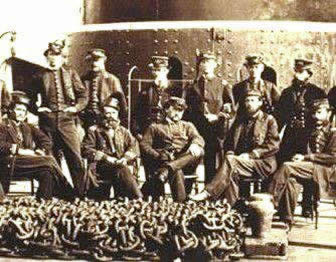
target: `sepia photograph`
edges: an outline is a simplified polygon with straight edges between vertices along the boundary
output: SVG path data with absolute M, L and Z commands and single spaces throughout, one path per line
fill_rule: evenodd
M 244 261 L 336 261 L 336 0 L 56 0 L 1 0 L 0 9 L 0 261 Z

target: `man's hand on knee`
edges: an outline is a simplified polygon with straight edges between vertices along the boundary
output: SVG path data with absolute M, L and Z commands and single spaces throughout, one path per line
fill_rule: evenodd
M 127 160 L 124 158 L 123 158 L 116 160 L 116 162 L 115 163 L 120 166 L 127 166 Z
M 292 161 L 297 162 L 303 161 L 304 159 L 304 155 L 301 154 L 297 154 L 293 156 Z
M 27 156 L 36 156 L 36 155 L 35 151 L 34 151 L 30 149 L 24 149 L 20 148 L 18 151 L 18 155 Z
M 243 160 L 251 160 L 250 155 L 247 153 L 243 153 L 238 156 L 238 157 Z
M 156 172 L 156 176 L 157 175 L 159 180 L 163 183 L 165 183 L 167 181 L 169 174 L 169 169 L 167 168 L 161 168 Z
M 110 163 L 111 164 L 116 164 L 117 160 L 117 158 L 109 156 L 107 156 L 106 159 L 106 161 Z
M 35 152 L 36 154 L 41 156 L 45 156 L 46 154 L 43 150 L 39 149 L 36 149 Z
M 202 147 L 198 146 L 200 145 L 195 144 L 191 144 L 188 150 L 192 156 L 198 157 L 202 155 L 203 151 Z

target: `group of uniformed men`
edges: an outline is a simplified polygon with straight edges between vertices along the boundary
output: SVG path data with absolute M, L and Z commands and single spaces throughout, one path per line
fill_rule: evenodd
M 63 51 L 64 43 L 50 43 L 45 53 L 49 67 L 36 74 L 26 93 L 14 91 L 8 104 L 8 95 L 2 95 L 2 108 L 8 107 L 8 115 L 0 126 L 0 156 L 1 182 L 4 192 L 8 192 L 10 181 L 13 176 L 32 176 L 40 181 L 37 194 L 39 198 L 88 196 L 97 199 L 105 199 L 109 197 L 112 184 L 116 196 L 126 196 L 136 198 L 151 196 L 155 199 L 164 194 L 164 183 L 169 182 L 174 201 L 186 201 L 192 185 L 185 182 L 185 175 L 194 173 L 200 162 L 204 161 L 206 183 L 205 190 L 189 197 L 196 201 L 225 197 L 233 206 L 239 198 L 239 185 L 242 177 L 255 177 L 267 182 L 268 191 L 273 195 L 282 220 L 291 223 L 297 202 L 297 189 L 293 180 L 301 183 L 304 189 L 302 205 L 304 217 L 310 215 L 313 197 L 318 197 L 330 187 L 336 162 L 336 133 L 330 124 L 331 110 L 326 92 L 308 81 L 312 75 L 310 60 L 295 59 L 292 85 L 281 92 L 277 86 L 261 77 L 265 67 L 262 58 L 256 55 L 247 55 L 245 65 L 250 77 L 233 86 L 216 76 L 217 58 L 212 52 L 197 54 L 197 76 L 193 83 L 184 88 L 168 79 L 169 67 L 169 57 L 153 56 L 149 65 L 154 78 L 152 83 L 141 90 L 137 97 L 132 133 L 121 125 L 121 119 L 125 118 L 128 109 L 124 93 L 118 78 L 105 70 L 106 54 L 102 49 L 92 49 L 87 57 L 93 63 L 90 72 L 81 79 L 73 68 L 65 63 Z M 140 190 L 134 172 L 141 157 L 146 173 L 146 182 Z M 74 190 L 72 190 L 59 165 L 60 152 L 64 155 L 69 167 Z M 28 109 L 39 116 L 39 129 L 26 122 Z M 86 132 L 83 142 L 79 137 L 77 125 L 80 118 Z M 333 88 L 329 97 L 330 103 L 336 103 Z M 285 128 L 282 140 L 279 134 Z M 87 159 L 88 165 L 84 165 L 83 158 Z

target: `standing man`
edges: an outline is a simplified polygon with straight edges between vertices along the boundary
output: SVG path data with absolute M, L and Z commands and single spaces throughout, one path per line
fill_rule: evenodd
M 90 126 L 98 123 L 99 119 L 103 119 L 102 113 L 100 110 L 105 101 L 109 96 L 114 95 L 118 95 L 120 102 L 120 109 L 121 119 L 123 123 L 127 116 L 127 105 L 126 100 L 120 81 L 116 76 L 111 73 L 107 72 L 105 65 L 107 59 L 106 52 L 102 49 L 94 49 L 90 50 L 86 58 L 90 60 L 91 64 L 91 70 L 81 79 L 88 90 L 89 96 L 88 104 L 86 108 L 82 113 L 82 117 L 84 124 L 84 129 L 87 131 Z
M 116 96 L 111 96 L 106 100 L 102 111 L 104 114 L 104 121 L 98 125 L 95 125 L 89 128 L 88 133 L 84 139 L 83 144 L 83 156 L 96 165 L 96 172 L 100 179 L 104 181 L 100 186 L 89 191 L 89 197 L 108 199 L 111 185 L 113 185 L 115 196 L 125 196 L 133 198 L 142 198 L 142 194 L 136 180 L 136 174 L 132 173 L 130 168 L 139 156 L 139 151 L 136 139 L 131 134 L 128 130 L 120 125 L 119 117 L 120 103 Z
M 294 78 L 290 87 L 284 89 L 280 98 L 278 107 L 277 118 L 280 131 L 285 125 L 286 127 L 280 147 L 278 158 L 279 163 L 291 160 L 295 154 L 306 154 L 306 148 L 310 131 L 313 122 L 307 109 L 316 99 L 326 98 L 326 94 L 322 89 L 309 82 L 309 80 L 313 74 L 310 68 L 313 62 L 301 59 L 295 59 Z
M 1 174 L 0 179 L 5 191 L 3 192 L 8 193 L 9 188 L 12 177 L 32 177 L 39 181 L 39 188 L 37 192 L 37 198 L 51 199 L 57 192 L 54 191 L 56 185 L 60 185 L 66 181 L 59 166 L 55 158 L 50 155 L 52 147 L 52 142 L 45 134 L 35 127 L 25 122 L 28 114 L 27 109 L 29 105 L 29 99 L 24 92 L 14 91 L 12 95 L 13 99 L 10 108 L 10 116 L 0 126 L 0 164 Z
M 51 43 L 44 53 L 50 68 L 40 71 L 33 79 L 32 85 L 29 91 L 32 99 L 34 110 L 39 115 L 39 126 L 49 137 L 53 142 L 53 150 L 55 155 L 59 155 L 60 151 L 62 151 L 68 164 L 75 189 L 75 194 L 81 196 L 84 194 L 84 181 L 85 171 L 82 160 L 81 151 L 80 138 L 77 131 L 76 122 L 78 113 L 86 107 L 88 100 L 87 90 L 82 83 L 76 71 L 70 67 L 64 64 L 64 58 L 62 54 L 62 48 L 58 46 L 56 47 Z M 36 102 L 41 96 L 40 107 L 37 107 Z
M 273 114 L 281 93 L 277 86 L 271 82 L 262 79 L 262 73 L 264 72 L 265 66 L 261 57 L 256 55 L 249 55 L 244 59 L 246 59 L 245 66 L 247 69 L 249 76 L 249 78 L 233 86 L 233 90 L 234 100 L 238 109 L 238 116 L 245 110 L 242 108 L 244 105 L 244 101 L 246 94 L 249 90 L 257 90 L 261 92 L 263 101 L 262 110 L 269 114 Z
M 239 181 L 241 177 L 254 177 L 262 179 L 266 179 L 270 175 L 276 170 L 277 166 L 275 155 L 278 152 L 280 140 L 278 133 L 278 127 L 275 118 L 261 110 L 263 103 L 262 94 L 256 90 L 249 90 L 246 94 L 243 117 L 237 118 L 234 123 L 226 140 L 225 147 L 225 157 L 222 165 L 217 172 L 213 180 L 207 184 L 204 191 L 190 198 L 196 201 L 201 201 L 209 198 L 216 199 L 220 197 L 226 198 L 231 205 L 235 204 L 239 197 Z
M 145 87 L 138 96 L 137 101 L 136 109 L 134 113 L 135 115 L 135 125 L 133 125 L 133 132 L 138 135 L 140 139 L 148 126 L 152 123 L 158 123 L 165 118 L 163 106 L 169 99 L 172 96 L 183 97 L 183 91 L 181 87 L 173 84 L 172 82 L 168 80 L 169 66 L 168 61 L 169 61 L 168 57 L 162 56 L 151 56 L 151 63 L 148 65 L 154 78 L 153 83 Z
M 203 154 L 204 141 L 197 131 L 195 127 L 192 123 L 181 120 L 184 112 L 187 107 L 183 98 L 176 97 L 172 97 L 165 103 L 166 117 L 161 123 L 154 123 L 146 130 L 143 138 L 140 144 L 142 152 L 149 161 L 149 179 L 143 188 L 147 189 L 156 201 L 159 197 L 164 194 L 164 182 L 169 181 L 174 201 L 183 202 L 186 198 L 186 192 L 184 179 L 184 175 L 194 173 L 200 161 Z
M 233 104 L 232 87 L 225 81 L 216 76 L 215 71 L 218 65 L 217 58 L 213 53 L 209 52 L 210 53 L 201 53 L 197 55 L 197 77 L 193 84 L 186 89 L 186 100 L 188 107 L 185 118 L 193 123 L 205 141 L 205 154 L 204 158 L 205 170 L 205 175 L 206 181 L 210 181 L 216 171 L 216 159 L 221 147 L 218 137 L 219 132 L 224 128 L 228 129 L 228 119 L 231 118 L 231 114 L 233 111 Z
M 291 161 L 285 162 L 274 175 L 268 191 L 273 194 L 275 202 L 280 214 L 280 219 L 291 225 L 293 222 L 293 217 L 299 192 L 295 186 L 295 181 L 307 187 L 311 188 L 311 193 L 307 199 L 302 202 L 302 212 L 305 217 L 310 217 L 312 212 L 312 194 L 316 194 L 317 200 L 319 200 L 320 196 L 327 191 L 330 186 L 330 181 L 335 181 L 334 171 L 334 167 L 336 163 L 336 130 L 332 128 L 329 121 L 331 112 L 327 99 L 319 99 L 314 101 L 311 110 L 314 122 L 314 126 L 309 135 L 308 144 L 306 145 L 307 153 L 303 154 L 298 153 L 293 157 Z

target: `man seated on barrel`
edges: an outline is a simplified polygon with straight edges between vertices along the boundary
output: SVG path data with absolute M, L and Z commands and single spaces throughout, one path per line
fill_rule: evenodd
M 209 198 L 216 199 L 223 196 L 233 206 L 239 197 L 239 182 L 241 177 L 253 177 L 261 179 L 265 179 L 276 170 L 277 166 L 275 156 L 278 151 L 280 142 L 277 123 L 274 117 L 266 113 L 261 110 L 263 103 L 261 91 L 253 90 L 249 90 L 246 94 L 244 102 L 244 114 L 234 122 L 224 146 L 224 160 L 222 165 L 218 170 L 213 180 L 208 184 L 203 192 L 191 197 L 192 200 L 201 201 Z
M 335 181 L 334 174 L 334 167 L 336 163 L 336 130 L 330 126 L 330 120 L 331 110 L 327 99 L 318 99 L 311 105 L 311 113 L 315 124 L 309 136 L 307 148 L 307 154 L 295 154 L 291 161 L 285 162 L 274 175 L 268 191 L 274 196 L 275 203 L 279 211 L 280 219 L 289 224 L 293 224 L 293 217 L 299 192 L 295 186 L 295 181 L 308 187 L 312 188 L 311 193 L 309 197 L 309 201 L 302 201 L 302 209 L 311 214 L 312 210 L 312 200 L 313 194 L 318 201 L 321 194 L 326 193 L 329 187 L 331 180 Z
M 184 180 L 184 174 L 194 174 L 203 154 L 204 141 L 193 124 L 189 122 L 181 120 L 184 112 L 187 106 L 183 98 L 172 96 L 164 105 L 166 118 L 160 123 L 153 123 L 148 127 L 140 144 L 142 152 L 149 161 L 149 179 L 148 183 L 144 185 L 144 191 L 148 190 L 155 200 L 160 196 L 164 194 L 164 182 L 169 181 L 173 198 L 175 201 L 182 202 L 186 199 L 186 190 Z
M 32 177 L 39 181 L 39 187 L 36 196 L 39 198 L 49 199 L 59 192 L 54 192 L 55 186 L 65 187 L 65 179 L 59 166 L 55 158 L 50 155 L 52 147 L 52 141 L 39 129 L 27 123 L 26 120 L 28 111 L 27 109 L 30 103 L 29 99 L 24 92 L 14 91 L 12 94 L 12 102 L 10 108 L 10 113 L 9 118 L 4 121 L 0 126 L 0 158 L 1 182 L 5 193 L 8 193 L 10 182 L 12 177 Z
M 120 102 L 115 94 L 105 100 L 103 107 L 104 121 L 99 125 L 95 125 L 89 128 L 88 132 L 83 141 L 83 156 L 89 160 L 91 171 L 93 167 L 98 175 L 100 186 L 90 189 L 87 196 L 99 199 L 108 199 L 110 195 L 110 190 L 112 184 L 115 196 L 125 196 L 133 198 L 142 198 L 142 194 L 136 181 L 136 177 L 131 170 L 131 166 L 139 156 L 139 148 L 136 140 L 127 129 L 121 126 L 119 118 Z

